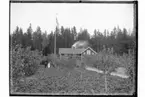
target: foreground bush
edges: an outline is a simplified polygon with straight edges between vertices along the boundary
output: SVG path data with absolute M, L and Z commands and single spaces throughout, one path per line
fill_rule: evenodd
M 21 79 L 25 77 L 27 77 L 33 75 L 34 75 L 37 70 L 42 59 L 42 55 L 41 52 L 35 51 L 31 51 L 31 48 L 30 47 L 24 48 L 21 47 L 21 45 L 16 45 L 18 46 L 13 47 L 10 52 L 10 69 L 11 73 L 10 77 L 12 82 L 11 83 L 13 87 L 18 87 L 16 86 L 21 84 L 19 84 Z

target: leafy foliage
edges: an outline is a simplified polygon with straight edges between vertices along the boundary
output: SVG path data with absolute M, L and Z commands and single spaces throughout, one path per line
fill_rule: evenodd
M 42 59 L 42 55 L 41 52 L 36 51 L 38 50 L 34 51 L 29 50 L 31 49 L 30 47 L 24 48 L 23 49 L 21 45 L 16 45 L 15 47 L 11 49 L 10 54 L 10 64 L 11 70 L 10 68 L 11 74 L 11 79 L 14 86 L 18 84 L 21 78 L 22 78 L 34 75 L 37 70 L 39 67 L 39 65 Z
M 108 73 L 114 71 L 115 69 L 115 68 L 119 67 L 123 67 L 127 69 L 128 70 L 128 74 L 133 75 L 130 73 L 132 73 L 136 70 L 134 69 L 135 67 L 135 59 L 136 61 L 134 53 L 124 54 L 122 56 L 115 54 L 111 53 L 110 49 L 109 51 L 107 50 L 103 50 L 103 51 L 98 53 L 97 55 L 91 56 L 88 55 L 84 56 L 83 61 L 85 64 L 90 65 L 99 69 L 104 70 L 102 71 L 107 71 Z
M 70 59 L 66 60 L 64 59 L 60 59 L 56 56 L 55 55 L 51 55 L 47 58 L 54 62 L 59 69 L 57 68 L 52 67 L 48 69 L 49 68 L 44 68 L 40 67 L 36 73 L 32 76 L 28 77 L 26 77 L 26 80 L 22 82 L 19 81 L 19 86 L 17 86 L 17 90 L 14 92 L 29 93 L 48 93 L 69 94 L 75 95 L 78 94 L 95 94 L 106 93 L 105 88 L 105 75 L 94 72 L 88 71 L 84 69 L 80 68 L 76 68 L 74 59 Z M 103 52 L 99 52 L 98 56 L 86 56 L 87 61 L 83 61 L 85 62 L 83 63 L 88 62 L 87 64 L 92 64 L 99 69 L 108 71 L 114 70 L 117 67 L 121 66 L 126 67 L 128 71 L 132 71 L 133 74 L 135 74 L 134 69 L 134 59 L 132 55 L 128 55 L 118 56 L 120 55 L 107 54 L 107 51 L 103 56 Z M 112 76 L 108 74 L 107 77 L 107 86 L 108 90 L 107 93 L 132 93 L 133 91 L 134 85 L 134 81 L 133 81 L 135 76 L 130 75 L 129 73 L 129 79 L 123 79 L 118 77 Z

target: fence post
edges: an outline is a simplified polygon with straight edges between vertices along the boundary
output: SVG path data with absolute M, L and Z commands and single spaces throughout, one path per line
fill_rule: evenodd
M 107 72 L 105 70 L 105 93 L 107 94 L 108 89 L 107 88 L 107 75 L 106 77 Z

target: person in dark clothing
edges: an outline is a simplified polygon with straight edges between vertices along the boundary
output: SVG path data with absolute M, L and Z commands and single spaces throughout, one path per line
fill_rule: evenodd
M 44 65 L 45 67 L 46 68 L 48 64 L 48 60 L 43 60 L 40 64 L 40 65 Z

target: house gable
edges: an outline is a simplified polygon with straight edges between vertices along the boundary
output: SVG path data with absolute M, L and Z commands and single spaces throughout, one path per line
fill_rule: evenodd
M 94 55 L 98 53 L 91 48 L 89 47 L 87 48 L 82 52 L 81 53 L 81 54 L 88 55 Z

